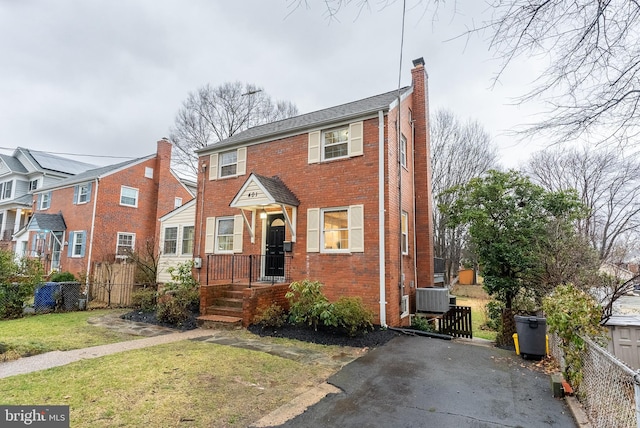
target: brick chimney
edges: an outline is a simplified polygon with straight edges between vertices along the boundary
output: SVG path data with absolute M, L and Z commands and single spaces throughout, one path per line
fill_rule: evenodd
M 417 260 L 418 272 L 423 273 L 422 277 L 417 278 L 418 287 L 433 286 L 434 268 L 433 264 L 434 252 L 433 248 L 432 199 L 432 190 L 430 154 L 429 116 L 428 99 L 428 77 L 425 67 L 425 60 L 421 57 L 413 61 L 414 68 L 411 70 L 413 91 L 413 112 L 415 136 L 415 157 L 416 213 L 416 229 L 421 232 L 417 235 Z

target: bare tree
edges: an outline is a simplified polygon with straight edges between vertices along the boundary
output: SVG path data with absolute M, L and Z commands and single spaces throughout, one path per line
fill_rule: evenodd
M 240 82 L 228 82 L 216 87 L 206 85 L 189 94 L 176 115 L 175 121 L 170 133 L 170 137 L 174 144 L 175 151 L 174 161 L 176 168 L 193 174 L 197 173 L 197 156 L 194 151 L 210 144 L 218 142 L 230 137 L 239 132 L 255 126 L 287 118 L 298 114 L 297 108 L 293 103 L 286 101 L 274 101 L 260 88 L 252 84 L 244 84 Z
M 583 203 L 589 211 L 587 216 L 577 224 L 578 231 L 587 238 L 596 250 L 601 261 L 616 262 L 622 248 L 637 241 L 640 223 L 640 162 L 637 155 L 625 155 L 615 150 L 571 149 L 567 150 L 557 148 L 536 153 L 531 158 L 525 171 L 540 185 L 551 191 L 575 189 Z
M 430 123 L 431 143 L 432 187 L 434 198 L 434 206 L 441 207 L 449 207 L 454 201 L 455 194 L 451 193 L 444 193 L 447 189 L 467 183 L 471 178 L 477 177 L 497 166 L 497 151 L 488 134 L 478 122 L 470 121 L 463 123 L 455 117 L 453 113 L 447 110 L 440 110 L 432 115 Z M 435 256 L 445 259 L 445 282 L 449 283 L 451 279 L 456 273 L 462 257 L 462 253 L 466 240 L 465 227 L 447 228 L 448 217 L 445 211 L 437 209 L 433 211 L 434 233 L 434 246 Z
M 141 284 L 146 288 L 147 286 L 156 287 L 157 276 L 160 256 L 159 250 L 156 245 L 155 239 L 151 238 L 146 240 L 141 244 L 137 242 L 137 248 L 132 251 L 127 251 L 127 261 L 136 265 L 135 280 L 136 284 Z

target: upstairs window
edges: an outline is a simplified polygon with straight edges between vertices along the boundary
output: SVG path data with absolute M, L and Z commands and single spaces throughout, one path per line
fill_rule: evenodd
M 340 128 L 329 130 L 323 132 L 323 159 L 333 159 L 348 156 L 349 127 L 345 126 Z
M 163 253 L 166 255 L 173 255 L 177 253 L 177 239 L 178 227 L 166 227 L 164 233 Z
M 0 183 L 0 198 L 3 199 L 7 199 L 11 198 L 12 192 L 12 186 L 13 182 L 12 181 L 8 181 L 6 182 Z
M 402 240 L 401 244 L 402 254 L 404 255 L 408 255 L 408 247 L 409 249 L 408 242 L 408 213 L 403 211 L 402 213 L 401 222 L 401 226 Z
M 38 187 L 38 179 L 34 179 L 29 182 L 29 191 L 33 191 L 37 189 Z
M 178 208 L 178 207 L 182 206 L 182 198 L 178 197 L 177 196 L 174 200 L 174 208 Z
M 220 153 L 219 158 L 220 166 L 219 164 L 220 172 L 220 177 L 235 176 L 237 168 L 237 151 L 233 150 L 228 152 Z
M 125 233 L 119 232 L 117 235 L 117 241 L 116 258 L 124 259 L 128 257 L 134 250 L 135 246 L 135 233 Z
M 400 162 L 402 166 L 402 167 L 407 168 L 407 140 L 405 136 L 401 134 L 400 151 Z
M 73 204 L 83 204 L 89 202 L 90 198 L 91 187 L 91 183 L 85 183 L 74 186 L 74 197 Z
M 51 192 L 47 192 L 40 195 L 39 194 L 40 204 L 40 208 L 41 210 L 45 210 L 49 208 L 51 203 Z
M 150 167 L 145 167 L 145 177 L 151 179 L 153 179 L 154 169 Z
M 125 206 L 136 207 L 138 206 L 138 189 L 125 186 L 121 186 L 120 204 Z

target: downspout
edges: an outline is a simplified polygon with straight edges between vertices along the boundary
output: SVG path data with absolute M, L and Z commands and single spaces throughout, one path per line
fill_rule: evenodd
M 202 191 L 200 196 L 201 202 L 200 214 L 199 218 L 199 222 L 198 247 L 198 255 L 202 261 L 202 229 L 203 223 L 204 205 L 205 185 L 207 180 L 206 175 L 207 165 L 204 161 L 201 166 L 203 179 L 202 180 Z M 197 270 L 197 278 L 199 283 L 201 283 L 201 274 L 202 268 Z M 207 263 L 207 273 L 209 268 Z
M 401 305 L 404 294 L 404 256 L 402 248 L 402 242 L 403 238 L 401 225 L 403 212 L 402 177 L 402 171 L 403 169 L 401 156 L 402 146 L 401 114 L 401 99 L 400 92 L 398 92 L 398 108 L 396 128 L 397 156 L 398 178 L 398 192 L 399 204 L 398 204 L 400 224 L 399 225 L 399 239 L 400 245 L 398 246 L 399 258 L 399 290 L 400 290 L 398 303 Z
M 417 244 L 416 221 L 416 199 L 415 170 L 415 120 L 410 120 L 411 130 L 412 158 L 412 189 L 413 211 L 412 215 L 413 221 L 413 225 L 412 229 L 413 233 L 413 257 L 414 279 L 414 285 L 417 289 L 418 285 L 417 268 Z
M 89 247 L 87 263 L 87 275 L 85 280 L 88 293 L 89 289 L 89 279 L 91 275 L 91 264 L 92 256 L 93 238 L 94 234 L 97 204 L 98 194 L 99 180 L 97 177 L 95 180 L 95 185 L 94 200 L 92 217 L 91 224 L 91 230 L 89 242 Z
M 381 110 L 378 112 L 379 124 L 379 153 L 378 151 L 379 160 L 378 164 L 379 170 L 378 178 L 379 178 L 378 188 L 379 212 L 379 267 L 380 319 L 380 325 L 386 328 L 386 300 L 385 279 L 386 275 L 385 266 L 385 214 L 384 185 L 385 181 L 384 166 L 385 153 L 384 140 L 384 114 Z

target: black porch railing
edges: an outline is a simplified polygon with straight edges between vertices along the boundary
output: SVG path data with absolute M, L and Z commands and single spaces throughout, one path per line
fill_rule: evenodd
M 461 337 L 472 338 L 472 322 L 471 307 L 461 306 L 450 306 L 449 311 L 444 314 L 441 318 L 438 318 L 438 331 L 441 333 L 450 335 L 456 337 Z
M 232 283 L 243 282 L 248 282 L 249 288 L 253 283 L 260 282 L 271 282 L 272 285 L 278 282 L 285 282 L 290 280 L 290 273 L 292 256 L 284 255 L 247 255 L 225 254 L 214 254 L 207 256 L 207 263 L 206 280 L 208 285 L 211 281 L 217 281 L 224 280 Z

